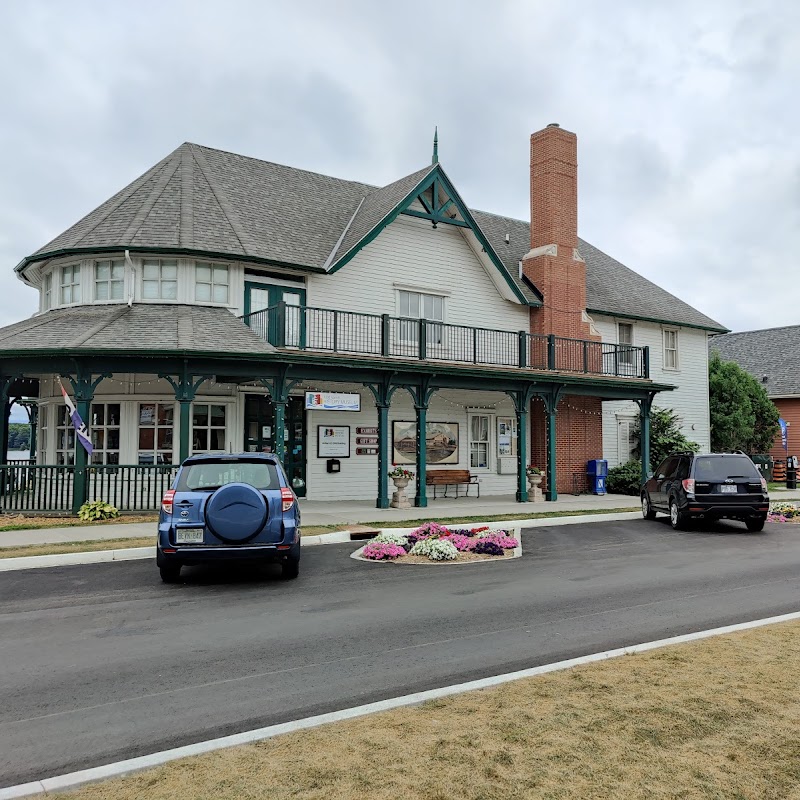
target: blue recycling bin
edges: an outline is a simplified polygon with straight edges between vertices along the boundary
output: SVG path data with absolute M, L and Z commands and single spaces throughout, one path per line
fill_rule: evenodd
M 608 471 L 608 467 L 607 460 L 603 459 L 588 460 L 587 467 L 588 488 L 590 493 L 603 496 L 606 492 L 606 483 Z

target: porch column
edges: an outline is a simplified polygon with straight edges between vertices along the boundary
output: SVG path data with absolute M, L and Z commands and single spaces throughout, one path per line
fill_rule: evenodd
M 426 425 L 427 419 L 427 412 L 431 397 L 436 389 L 430 387 L 431 376 L 424 376 L 418 386 L 407 387 L 414 401 L 416 413 L 416 484 L 415 507 L 427 507 L 426 481 L 427 459 Z
M 29 418 L 30 432 L 29 457 L 35 464 L 37 456 L 37 438 L 38 416 L 38 404 L 34 401 L 28 400 L 23 405 Z
M 262 378 L 258 380 L 269 392 L 274 407 L 274 451 L 279 460 L 283 464 L 285 456 L 285 427 L 286 407 L 288 403 L 290 391 L 295 386 L 299 379 L 289 379 L 288 375 L 291 365 L 281 365 L 279 373 L 271 378 Z
M 94 378 L 92 371 L 78 367 L 74 378 L 70 375 L 65 376 L 71 385 L 75 400 L 77 412 L 88 429 L 88 423 L 90 419 L 90 409 L 95 390 L 105 377 L 110 377 L 110 373 L 103 373 Z M 88 453 L 76 435 L 75 439 L 74 468 L 72 506 L 72 512 L 76 514 L 88 499 L 89 490 L 88 471 L 89 464 Z
M 366 384 L 374 396 L 378 420 L 378 493 L 376 503 L 377 508 L 389 508 L 388 473 L 389 427 L 388 418 L 392 395 L 398 387 L 391 385 L 392 376 L 387 376 L 375 384 Z
M 548 394 L 543 396 L 546 412 L 546 432 L 547 438 L 546 442 L 547 460 L 547 487 L 545 497 L 546 501 L 554 501 L 558 499 L 557 486 L 557 440 L 556 436 L 557 414 L 557 407 L 562 387 L 552 389 Z
M 10 424 L 10 418 L 11 408 L 14 402 L 14 399 L 7 399 L 3 404 L 2 440 L 2 453 L 0 454 L 2 457 L 2 463 L 7 463 L 8 457 L 9 434 Z
M 10 377 L 0 377 L 0 447 L 2 450 L 0 453 L 0 464 L 7 464 L 7 459 L 10 409 L 9 392 L 14 378 Z M 4 481 L 0 481 L 0 490 L 4 484 Z
M 534 387 L 530 385 L 523 389 L 507 392 L 514 402 L 517 424 L 517 489 L 515 498 L 517 502 L 527 502 L 529 499 L 527 481 L 528 441 L 529 435 L 528 431 L 529 409 Z
M 176 400 L 180 403 L 179 418 L 179 463 L 183 462 L 190 455 L 191 411 L 191 405 L 195 398 L 199 387 L 209 376 L 197 376 L 190 373 L 188 361 L 184 360 L 182 372 L 177 376 L 161 373 L 158 377 L 167 380 L 173 388 Z
M 650 469 L 650 433 L 651 413 L 653 394 L 637 401 L 640 408 L 640 441 L 641 463 L 641 477 L 642 483 L 647 482 Z

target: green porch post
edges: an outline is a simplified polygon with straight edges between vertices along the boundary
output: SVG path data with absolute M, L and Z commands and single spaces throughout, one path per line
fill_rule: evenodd
M 637 401 L 640 408 L 640 441 L 641 463 L 641 477 L 642 483 L 647 482 L 650 471 L 650 435 L 651 411 L 653 395 L 647 397 Z
M 0 440 L 2 448 L 2 463 L 7 463 L 8 457 L 9 432 L 10 426 L 10 418 L 11 408 L 14 402 L 14 399 L 8 399 L 4 401 L 3 406 L 2 439 Z
M 22 404 L 25 409 L 29 419 L 30 431 L 29 458 L 35 462 L 37 458 L 37 439 L 38 417 L 38 404 L 34 401 L 26 401 Z
M 523 389 L 508 392 L 514 403 L 517 423 L 517 489 L 515 498 L 517 502 L 527 502 L 529 498 L 527 482 L 527 466 L 528 456 L 527 451 L 529 434 L 528 430 L 529 410 L 534 386 L 530 385 Z
M 91 403 L 93 399 L 95 390 L 104 378 L 110 377 L 110 373 L 103 373 L 93 379 L 92 370 L 86 371 L 79 365 L 74 378 L 70 375 L 63 376 L 69 380 L 75 399 L 76 409 L 89 433 L 88 423 L 90 419 Z M 88 454 L 76 434 L 75 441 L 73 487 L 72 502 L 72 512 L 76 514 L 88 499 L 89 490 L 88 471 L 89 467 Z
M 427 459 L 427 447 L 426 434 L 427 412 L 431 397 L 436 389 L 430 387 L 431 376 L 424 376 L 418 386 L 407 387 L 414 400 L 416 415 L 416 484 L 415 507 L 427 507 L 426 481 Z
M 183 463 L 190 455 L 191 415 L 191 406 L 196 396 L 198 387 L 206 380 L 208 376 L 197 376 L 190 373 L 188 361 L 184 359 L 182 373 L 176 376 L 164 373 L 160 373 L 158 377 L 167 380 L 173 388 L 176 399 L 179 403 L 179 463 Z
M 285 457 L 285 416 L 287 400 L 277 398 L 273 396 L 274 418 L 274 441 L 275 453 L 282 465 L 284 463 Z
M 391 385 L 392 376 L 388 376 L 382 379 L 379 383 L 366 385 L 374 395 L 378 421 L 378 493 L 376 503 L 377 508 L 389 508 L 388 473 L 389 427 L 389 412 L 392 396 L 397 387 Z
M 287 375 L 292 365 L 282 364 L 278 374 L 271 378 L 259 378 L 260 383 L 268 390 L 273 404 L 274 412 L 274 451 L 282 465 L 285 458 L 285 429 L 286 407 L 288 403 L 290 392 L 299 379 L 290 380 Z
M 10 407 L 9 398 L 9 392 L 14 378 L 10 377 L 0 377 L 0 446 L 2 450 L 0 463 L 7 464 L 7 451 L 9 424 Z
M 554 501 L 558 499 L 557 486 L 557 408 L 561 390 L 560 387 L 550 391 L 547 395 L 543 396 L 546 412 L 546 425 L 547 475 L 547 488 L 545 497 L 546 501 Z

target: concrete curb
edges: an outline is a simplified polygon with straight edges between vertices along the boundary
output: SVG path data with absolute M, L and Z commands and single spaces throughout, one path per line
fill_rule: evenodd
M 0 789 L 0 800 L 7 800 L 73 789 L 85 784 L 124 775 L 162 765 L 171 761 L 230 747 L 253 743 L 284 734 L 399 708 L 411 706 L 461 693 L 488 688 L 524 678 L 533 677 L 618 657 L 769 625 L 800 619 L 800 611 L 788 614 L 691 633 L 598 653 L 518 671 L 408 695 L 235 734 L 97 767 Z
M 4 572 L 62 566 L 80 565 L 155 558 L 155 546 L 151 547 L 127 548 L 62 554 L 0 558 L 0 572 Z M 640 517 L 640 511 L 611 514 L 580 515 L 554 518 L 464 523 L 471 527 L 485 525 L 493 529 L 549 527 L 577 524 L 584 522 L 621 521 Z M 349 529 L 331 533 L 302 537 L 301 542 L 303 546 L 313 546 L 351 542 Z M 419 526 L 408 528 L 382 528 L 381 532 L 403 533 L 410 531 Z

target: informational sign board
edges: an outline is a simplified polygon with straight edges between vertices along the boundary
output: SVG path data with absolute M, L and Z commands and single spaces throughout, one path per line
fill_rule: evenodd
M 356 427 L 356 435 L 378 436 L 378 427 Z
M 379 440 L 377 436 L 356 436 L 356 445 L 379 445 Z
M 356 455 L 378 455 L 378 447 L 356 447 Z
M 305 409 L 307 410 L 360 412 L 360 394 L 354 393 L 312 392 L 305 392 Z
M 350 426 L 330 426 L 320 425 L 317 427 L 318 435 L 318 442 L 317 457 L 321 458 L 340 457 L 350 458 Z

